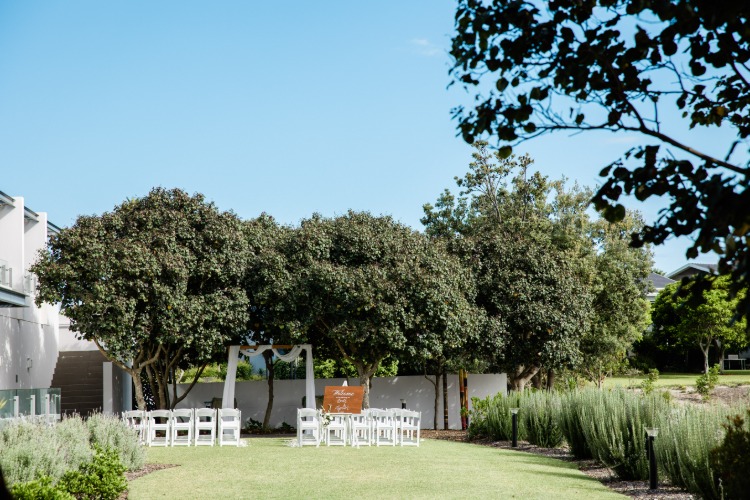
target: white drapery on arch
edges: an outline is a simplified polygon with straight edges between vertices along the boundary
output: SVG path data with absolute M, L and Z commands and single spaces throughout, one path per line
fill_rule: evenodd
M 229 350 L 227 372 L 223 391 L 222 408 L 234 408 L 236 376 L 237 366 L 240 352 L 248 356 L 252 356 L 260 354 L 267 350 L 272 350 L 274 355 L 283 361 L 288 362 L 292 361 L 298 357 L 303 350 L 306 351 L 305 376 L 306 374 L 306 388 L 305 393 L 306 407 L 315 409 L 316 405 L 315 400 L 315 395 L 313 361 L 312 346 L 308 344 L 294 345 L 288 354 L 281 354 L 271 345 L 263 345 L 242 349 L 243 346 L 230 346 Z

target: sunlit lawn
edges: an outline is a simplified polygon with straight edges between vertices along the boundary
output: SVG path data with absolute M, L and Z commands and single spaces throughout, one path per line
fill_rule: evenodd
M 696 386 L 696 380 L 700 374 L 694 373 L 688 374 L 666 373 L 659 374 L 659 379 L 655 384 L 656 387 L 665 387 Z M 725 373 L 719 376 L 719 385 L 750 385 L 750 370 L 741 371 L 737 370 L 731 371 L 727 370 Z M 645 379 L 645 376 L 631 377 L 626 377 L 618 376 L 605 379 L 604 383 L 604 387 L 625 386 L 623 387 L 639 386 L 641 382 Z
M 130 482 L 129 498 L 133 500 L 155 498 L 423 498 L 439 499 L 448 498 L 591 499 L 626 498 L 609 490 L 596 480 L 587 477 L 572 464 L 531 454 L 469 444 L 425 439 L 420 447 L 392 447 L 368 448 L 314 447 L 296 448 L 288 446 L 288 438 L 256 438 L 247 440 L 248 447 L 149 448 L 148 462 L 175 464 L 180 466 L 154 472 Z

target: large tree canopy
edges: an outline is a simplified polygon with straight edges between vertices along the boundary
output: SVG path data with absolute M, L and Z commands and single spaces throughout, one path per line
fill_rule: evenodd
M 141 376 L 145 372 L 151 383 L 157 407 L 174 407 L 179 399 L 174 388 L 170 399 L 168 382 L 175 382 L 174 369 L 189 364 L 201 366 L 224 351 L 230 340 L 240 338 L 246 327 L 248 300 L 241 283 L 245 267 L 246 246 L 240 221 L 232 213 L 220 212 L 201 195 L 190 196 L 182 191 L 156 188 L 145 197 L 129 200 L 100 216 L 80 216 L 74 225 L 51 238 L 49 252 L 43 251 L 30 270 L 38 276 L 37 302 L 61 303 L 61 313 L 71 319 L 71 329 L 85 339 L 95 342 L 104 355 L 132 375 L 139 408 L 146 409 Z
M 443 251 L 440 245 L 387 217 L 376 217 L 366 213 L 349 212 L 345 215 L 330 219 L 317 216 L 304 220 L 294 236 L 293 249 L 289 254 L 296 273 L 297 313 L 302 323 L 302 334 L 315 345 L 331 345 L 357 368 L 361 384 L 365 389 L 365 406 L 369 405 L 369 381 L 382 361 L 389 357 L 424 357 L 441 354 L 442 350 L 461 346 L 476 330 L 477 313 L 470 303 L 473 296 L 473 284 L 467 272 L 456 258 Z
M 750 117 L 750 3 L 738 1 L 682 0 L 556 0 L 548 2 L 515 0 L 460 0 L 456 14 L 456 29 L 451 52 L 454 62 L 451 72 L 455 81 L 476 92 L 475 105 L 467 109 L 462 106 L 453 109 L 462 135 L 468 143 L 487 135 L 498 138 L 502 156 L 508 156 L 516 144 L 546 133 L 558 131 L 625 131 L 643 134 L 644 144 L 624 153 L 622 160 L 601 170 L 606 179 L 594 197 L 594 203 L 610 221 L 624 219 L 625 209 L 618 201 L 624 195 L 633 195 L 641 201 L 653 196 L 671 197 L 671 205 L 653 222 L 634 235 L 634 244 L 661 243 L 671 236 L 694 235 L 694 243 L 686 254 L 690 259 L 704 252 L 720 253 L 719 271 L 732 276 L 734 293 L 750 285 L 750 192 L 750 167 L 746 162 Z M 685 126 L 730 129 L 724 153 L 716 155 L 683 142 L 664 117 L 672 117 L 681 112 Z M 743 315 L 750 313 L 750 295 L 738 302 L 738 312 Z M 709 283 L 692 288 L 698 292 Z

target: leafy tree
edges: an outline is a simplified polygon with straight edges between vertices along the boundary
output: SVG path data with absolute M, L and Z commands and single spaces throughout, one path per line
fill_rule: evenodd
M 551 183 L 538 173 L 527 175 L 531 158 L 503 158 L 488 151 L 486 142 L 478 142 L 468 174 L 456 181 L 462 189 L 458 200 L 446 190 L 435 205 L 424 205 L 425 216 L 422 220 L 428 234 L 449 239 L 451 248 L 472 269 L 477 288 L 477 305 L 485 312 L 488 319 L 480 350 L 487 353 L 491 363 L 506 370 L 513 388 L 521 389 L 544 367 L 551 369 L 575 365 L 579 360 L 579 345 L 581 333 L 587 328 L 591 297 L 580 269 L 569 258 L 575 245 L 554 218 L 555 207 L 547 201 L 553 190 L 562 190 L 562 182 Z M 565 218 L 566 222 L 573 224 L 572 218 Z
M 346 215 L 328 219 L 317 216 L 304 220 L 295 235 L 292 257 L 297 274 L 294 287 L 297 292 L 298 313 L 307 339 L 315 345 L 331 346 L 337 350 L 339 355 L 355 366 L 364 390 L 364 406 L 369 406 L 369 381 L 385 358 L 398 356 L 420 358 L 438 354 L 447 345 L 461 345 L 475 330 L 475 315 L 470 303 L 473 292 L 472 282 L 458 260 L 446 253 L 440 246 L 388 217 L 375 217 L 369 214 L 349 211 Z
M 746 144 L 750 131 L 750 7 L 747 2 L 711 2 L 707 0 L 609 0 L 540 2 L 517 0 L 459 0 L 455 20 L 456 31 L 450 51 L 454 61 L 451 73 L 454 80 L 469 90 L 476 89 L 474 106 L 453 109 L 461 135 L 469 144 L 487 134 L 498 138 L 501 156 L 508 157 L 517 144 L 547 133 L 596 130 L 639 133 L 645 143 L 624 153 L 621 160 L 601 170 L 606 179 L 592 200 L 610 222 L 624 219 L 625 209 L 618 201 L 622 195 L 634 195 L 639 201 L 654 196 L 668 196 L 672 201 L 657 220 L 633 235 L 633 244 L 662 243 L 670 236 L 694 235 L 694 242 L 687 252 L 689 259 L 710 251 L 720 253 L 719 272 L 731 276 L 733 294 L 750 285 L 750 192 L 750 166 L 736 153 L 738 144 Z M 680 140 L 667 126 L 674 113 L 681 113 L 685 126 L 729 129 L 732 137 L 726 145 L 726 156 L 715 156 Z M 739 315 L 750 314 L 750 296 L 744 294 L 737 304 Z M 691 288 L 696 295 L 710 286 L 711 276 Z
M 722 355 L 727 345 L 743 346 L 748 344 L 745 320 L 733 322 L 733 311 L 739 298 L 730 299 L 729 289 L 731 281 L 727 275 L 715 279 L 712 289 L 703 291 L 699 302 L 677 295 L 679 283 L 672 283 L 661 291 L 654 302 L 652 316 L 654 329 L 662 334 L 673 337 L 684 346 L 699 346 L 704 356 L 704 374 L 709 372 L 709 350 L 714 343 L 719 347 Z M 692 282 L 686 286 L 692 286 Z
M 174 407 L 190 390 L 177 397 L 175 369 L 189 365 L 204 366 L 215 357 L 223 355 L 227 343 L 241 336 L 247 321 L 247 298 L 241 282 L 245 267 L 246 246 L 242 237 L 241 224 L 234 214 L 220 211 L 200 194 L 190 196 L 183 191 L 155 188 L 146 197 L 127 200 L 112 211 L 98 216 L 80 216 L 74 225 L 51 238 L 48 252 L 41 252 L 31 271 L 38 276 L 37 302 L 60 303 L 62 314 L 71 319 L 71 329 L 84 339 L 93 341 L 105 356 L 132 376 L 139 408 L 145 409 L 142 373 L 150 379 L 158 408 Z M 173 395 L 169 394 L 169 381 L 173 381 Z M 200 369 L 196 374 L 192 384 L 200 377 Z
M 639 215 L 629 213 L 623 220 L 615 223 L 599 220 L 592 223 L 592 237 L 599 251 L 594 255 L 593 292 L 594 296 L 592 306 L 594 312 L 590 328 L 581 340 L 581 351 L 586 362 L 582 364 L 580 370 L 590 379 L 601 383 L 606 373 L 615 368 L 623 359 L 634 342 L 640 340 L 650 321 L 650 305 L 645 295 L 652 289 L 648 278 L 652 262 L 650 251 L 646 247 L 634 248 L 629 245 L 629 235 L 641 228 L 643 223 Z

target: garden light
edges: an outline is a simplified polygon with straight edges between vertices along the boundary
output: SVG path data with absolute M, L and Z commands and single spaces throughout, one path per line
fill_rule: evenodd
M 658 479 L 656 461 L 654 449 L 654 440 L 657 435 L 658 437 L 659 428 L 655 427 L 646 427 L 645 430 L 647 435 L 646 446 L 646 450 L 649 460 L 649 489 L 653 490 L 657 488 Z
M 517 421 L 520 408 L 512 408 L 510 409 L 512 416 L 512 447 L 517 447 L 517 441 L 518 425 Z

